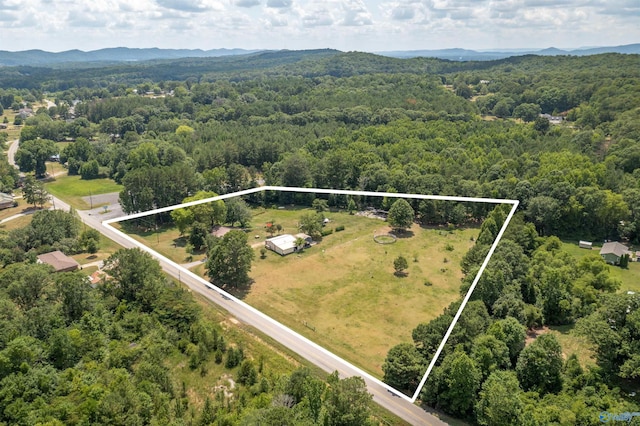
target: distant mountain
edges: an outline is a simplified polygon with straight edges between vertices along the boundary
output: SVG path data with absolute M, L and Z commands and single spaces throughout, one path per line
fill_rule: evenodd
M 21 65 L 36 66 L 49 66 L 54 64 L 88 62 L 106 62 L 110 63 L 140 61 L 163 59 L 198 58 L 244 55 L 259 52 L 259 50 L 229 49 L 214 49 L 210 50 L 192 49 L 127 48 L 122 47 L 108 48 L 92 51 L 72 50 L 56 53 L 39 50 L 31 50 L 14 52 L 0 51 L 0 66 L 17 66 Z
M 509 57 L 527 55 L 554 56 L 562 55 L 585 56 L 606 53 L 640 54 L 640 43 L 626 45 L 607 47 L 601 47 L 565 50 L 552 47 L 538 50 L 512 49 L 504 51 L 479 51 L 463 49 L 414 50 L 410 51 L 391 51 L 375 52 L 379 55 L 400 58 L 430 57 L 457 61 L 481 61 L 503 59 Z
M 207 58 L 228 57 L 273 52 L 285 52 L 280 51 L 233 49 L 214 49 L 210 50 L 192 49 L 129 48 L 118 47 L 91 51 L 71 50 L 57 53 L 40 50 L 32 50 L 13 52 L 0 50 L 0 66 L 39 66 L 60 68 L 68 64 L 81 64 L 85 67 L 92 67 L 125 62 L 139 62 L 161 60 L 171 60 L 187 58 Z M 567 55 L 581 56 L 612 52 L 630 54 L 640 54 L 640 43 L 621 46 L 587 48 L 568 50 L 552 48 L 538 50 L 512 49 L 501 51 L 478 51 L 458 48 L 448 49 L 375 52 L 378 55 L 403 59 L 419 57 L 430 57 L 455 61 L 477 61 L 498 60 L 514 56 L 531 55 L 542 55 L 546 56 Z M 289 53 L 295 56 L 294 50 Z

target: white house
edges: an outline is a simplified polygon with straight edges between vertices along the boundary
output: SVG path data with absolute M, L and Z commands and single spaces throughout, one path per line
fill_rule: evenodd
M 283 256 L 297 251 L 302 248 L 310 246 L 312 239 L 309 235 L 300 233 L 295 235 L 285 234 L 265 240 L 265 247 Z M 304 241 L 303 247 L 296 245 L 296 240 L 301 237 Z

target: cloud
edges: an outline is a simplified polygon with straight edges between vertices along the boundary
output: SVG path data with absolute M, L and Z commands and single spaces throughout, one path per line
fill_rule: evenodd
M 341 25 L 350 26 L 356 26 L 371 25 L 373 22 L 371 14 L 362 0 L 349 0 L 342 3 L 342 7 L 344 14 L 344 18 Z
M 200 13 L 205 11 L 209 9 L 210 7 L 206 5 L 203 1 L 199 0 L 156 0 L 159 5 L 165 8 L 185 12 L 191 12 Z
M 333 24 L 334 20 L 329 11 L 325 8 L 326 9 L 318 9 L 309 14 L 303 16 L 302 21 L 304 27 L 310 27 L 329 26 Z
M 262 19 L 263 24 L 268 27 L 284 27 L 288 26 L 288 22 L 287 18 L 281 15 L 278 15 L 270 14 L 268 15 Z
M 249 8 L 260 5 L 260 0 L 235 0 L 235 5 L 239 7 L 244 7 Z
M 13 10 L 18 10 L 20 7 L 20 2 L 15 0 L 0 0 L 0 11 Z
M 405 6 L 398 6 L 393 8 L 391 12 L 391 18 L 394 20 L 398 20 L 400 21 L 413 19 L 416 15 L 415 9 L 413 7 Z
M 267 0 L 267 7 L 274 8 L 289 8 L 293 5 L 293 0 Z

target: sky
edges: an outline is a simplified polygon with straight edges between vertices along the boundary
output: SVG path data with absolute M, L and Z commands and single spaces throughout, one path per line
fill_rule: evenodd
M 56 52 L 73 49 L 94 50 L 107 47 L 216 49 L 221 48 L 265 49 L 305 49 L 330 48 L 346 51 L 379 51 L 460 48 L 480 50 L 554 47 L 567 48 L 622 45 L 640 42 L 640 0 L 201 0 L 0 0 L 0 50 L 14 51 L 36 49 Z

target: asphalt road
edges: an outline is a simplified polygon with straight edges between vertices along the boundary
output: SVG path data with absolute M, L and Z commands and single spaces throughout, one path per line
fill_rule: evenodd
M 159 262 L 165 272 L 186 285 L 194 292 L 201 294 L 226 310 L 238 320 L 253 327 L 272 338 L 328 373 L 338 371 L 341 377 L 360 376 L 365 380 L 368 390 L 373 396 L 375 402 L 412 425 L 443 426 L 447 424 L 426 411 L 393 393 L 379 383 L 364 375 L 352 365 L 325 350 L 298 334 L 262 314 L 245 304 L 225 296 L 214 288 L 207 287 L 196 275 L 163 257 L 150 252 Z M 113 215 L 101 215 L 98 208 L 91 211 L 82 211 L 76 210 L 82 220 L 86 225 L 96 229 L 104 235 L 126 248 L 136 247 L 135 242 L 101 222 Z M 58 198 L 51 196 L 52 202 L 57 209 L 69 210 L 70 206 Z M 19 143 L 12 143 L 9 148 L 7 156 L 10 163 L 15 165 L 14 156 Z

